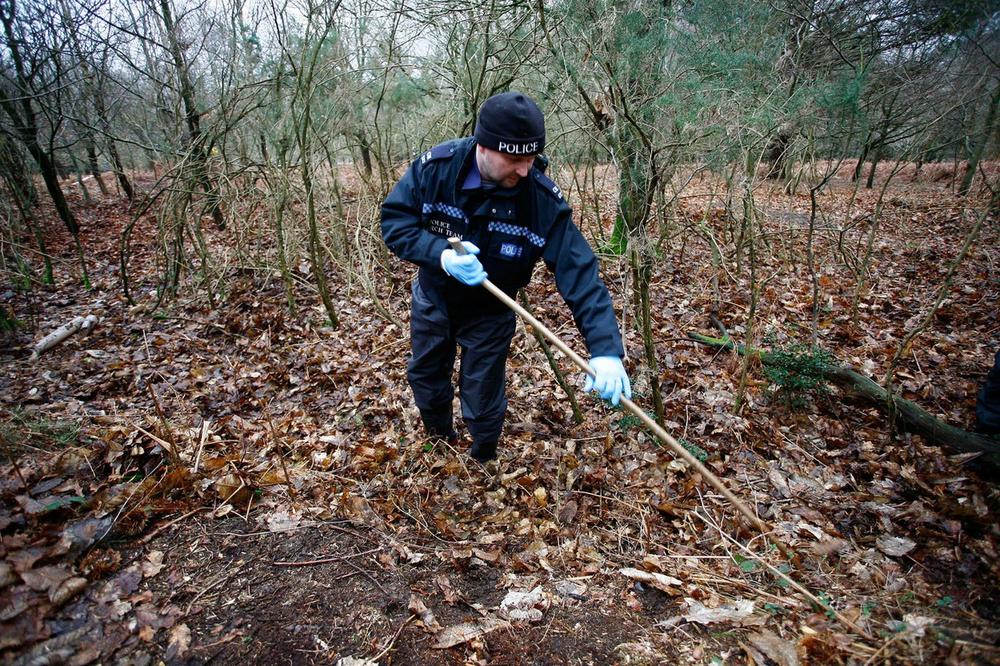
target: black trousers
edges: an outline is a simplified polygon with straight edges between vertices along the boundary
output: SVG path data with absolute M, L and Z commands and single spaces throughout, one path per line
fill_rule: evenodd
M 1000 351 L 996 351 L 993 368 L 989 371 L 977 397 L 976 412 L 977 418 L 977 429 L 984 434 L 1000 435 Z
M 499 440 L 507 407 L 505 391 L 505 365 L 515 327 L 515 315 L 511 312 L 483 315 L 471 315 L 460 312 L 449 313 L 434 305 L 415 280 L 412 291 L 411 322 L 411 339 L 412 355 L 408 365 L 408 379 L 426 428 L 430 434 L 446 435 L 452 431 L 452 401 L 454 394 L 452 378 L 457 346 L 462 349 L 459 376 L 459 393 L 463 418 L 475 444 L 494 444 Z

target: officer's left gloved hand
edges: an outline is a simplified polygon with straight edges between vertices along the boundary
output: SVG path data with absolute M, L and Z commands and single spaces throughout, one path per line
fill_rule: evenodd
M 594 378 L 588 375 L 584 387 L 584 392 L 596 391 L 604 400 L 610 400 L 614 405 L 618 405 L 622 395 L 630 399 L 632 394 L 630 382 L 620 358 L 613 356 L 601 356 L 590 359 L 590 365 L 595 373 Z
M 487 275 L 476 255 L 480 252 L 479 248 L 471 242 L 463 241 L 462 243 L 468 254 L 460 255 L 454 250 L 450 248 L 443 250 L 441 257 L 441 264 L 444 271 L 449 275 L 466 285 L 473 286 L 480 284 L 486 279 Z

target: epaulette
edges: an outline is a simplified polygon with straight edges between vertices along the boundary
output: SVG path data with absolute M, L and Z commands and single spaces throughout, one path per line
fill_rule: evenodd
M 547 175 L 536 169 L 534 172 L 539 185 L 551 195 L 555 197 L 558 200 L 562 201 L 563 197 L 560 188 Z
M 456 149 L 456 141 L 449 141 L 435 146 L 421 155 L 420 159 L 420 163 L 425 164 L 429 162 L 453 156 Z

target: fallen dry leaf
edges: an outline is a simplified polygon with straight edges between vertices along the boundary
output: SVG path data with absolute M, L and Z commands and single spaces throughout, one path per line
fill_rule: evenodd
M 578 511 L 578 503 L 574 500 L 570 500 L 563 504 L 558 513 L 558 519 L 560 523 L 572 523 L 576 516 Z
M 497 562 L 500 556 L 500 551 L 492 550 L 489 551 L 477 548 L 473 548 L 473 554 L 478 558 L 486 562 L 493 563 Z
M 182 659 L 190 647 L 191 637 L 191 632 L 189 628 L 186 624 L 178 624 L 171 630 L 168 645 L 165 656 L 166 660 Z
M 7 556 L 7 560 L 16 572 L 21 573 L 31 570 L 37 560 L 45 555 L 45 550 L 42 548 L 35 547 L 21 550 Z
M 834 538 L 816 542 L 809 546 L 813 553 L 820 557 L 832 554 L 846 548 L 849 544 L 842 539 Z
M 876 538 L 876 547 L 885 554 L 894 557 L 900 557 L 910 552 L 916 546 L 915 542 L 907 538 L 888 535 L 882 535 Z
M 896 622 L 893 626 L 897 631 L 910 637 L 919 638 L 924 636 L 928 627 L 932 627 L 935 623 L 934 618 L 927 617 L 914 614 L 906 614 L 903 618 L 902 622 Z
M 85 589 L 90 581 L 83 577 L 71 577 L 64 581 L 57 587 L 49 590 L 49 599 L 55 608 L 60 607 Z
M 21 578 L 31 589 L 42 592 L 53 590 L 72 575 L 70 571 L 64 567 L 58 566 L 46 566 L 21 573 Z
M 378 662 L 369 659 L 350 656 L 339 658 L 335 663 L 335 666 L 377 666 Z
M 149 578 L 157 575 L 163 569 L 163 551 L 155 550 L 149 553 L 141 565 L 141 569 L 144 577 Z
M 436 649 L 446 649 L 475 639 L 498 629 L 510 626 L 509 622 L 498 618 L 488 616 L 478 621 L 463 623 L 446 628 L 438 633 L 437 640 L 432 647 Z
M 737 599 L 732 604 L 725 604 L 715 608 L 708 608 L 695 599 L 685 598 L 688 609 L 687 613 L 680 616 L 683 620 L 706 625 L 710 624 L 734 622 L 740 623 L 751 616 L 754 610 L 754 604 L 753 600 Z
M 554 588 L 558 594 L 580 600 L 583 600 L 587 589 L 586 585 L 577 581 L 567 580 L 563 580 L 555 583 Z
M 445 602 L 452 605 L 461 600 L 461 595 L 453 587 L 450 580 L 446 575 L 443 574 L 436 577 L 435 581 L 442 593 L 444 597 Z
M 759 632 L 752 634 L 747 637 L 749 641 L 753 646 L 779 666 L 798 666 L 799 662 L 795 644 L 789 641 L 782 639 L 772 632 L 765 629 Z
M 274 532 L 282 532 L 297 528 L 302 524 L 302 514 L 289 507 L 280 507 L 265 518 L 265 522 L 269 531 Z
M 503 618 L 515 621 L 539 622 L 543 616 L 543 610 L 549 606 L 549 599 L 540 585 L 530 591 L 526 592 L 513 591 L 508 593 L 500 604 L 499 613 Z
M 430 633 L 435 633 L 440 631 L 441 627 L 434 615 L 417 595 L 411 593 L 408 608 L 414 615 L 416 615 L 426 630 Z

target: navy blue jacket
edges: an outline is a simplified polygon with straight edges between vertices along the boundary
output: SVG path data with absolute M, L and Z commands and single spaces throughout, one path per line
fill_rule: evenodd
M 453 314 L 471 315 L 504 311 L 506 307 L 482 287 L 467 287 L 445 273 L 440 264 L 441 253 L 450 246 L 446 239 L 454 235 L 481 248 L 478 256 L 490 280 L 511 297 L 529 283 L 536 262 L 541 258 L 555 275 L 557 289 L 570 308 L 592 356 L 625 356 L 609 293 L 598 274 L 598 260 L 571 218 L 571 210 L 557 186 L 543 173 L 544 164 L 540 159 L 515 188 L 463 188 L 463 182 L 475 157 L 475 139 L 471 137 L 442 143 L 417 158 L 383 203 L 381 227 L 385 244 L 400 258 L 419 265 L 419 285 L 434 304 Z

